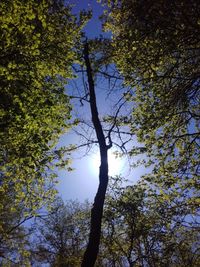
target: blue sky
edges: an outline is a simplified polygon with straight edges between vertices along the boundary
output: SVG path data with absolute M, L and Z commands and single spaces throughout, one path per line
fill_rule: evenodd
M 66 2 L 73 5 L 72 11 L 77 14 L 78 13 L 82 10 L 92 10 L 93 15 L 91 20 L 88 23 L 84 29 L 86 33 L 89 38 L 98 37 L 100 33 L 101 34 L 102 34 L 101 27 L 101 23 L 99 19 L 99 16 L 103 14 L 103 8 L 100 3 L 97 3 L 96 0 L 67 0 Z M 104 35 L 109 36 L 109 33 L 104 33 Z
M 74 154 L 72 166 L 76 169 L 70 173 L 65 170 L 59 171 L 59 183 L 57 188 L 63 199 L 77 199 L 81 201 L 88 199 L 92 201 L 96 193 L 98 185 L 98 150 L 96 147 L 86 155 L 86 147 Z M 91 7 L 93 11 L 93 17 L 88 23 L 84 30 L 89 38 L 98 37 L 101 33 L 101 23 L 98 18 L 103 13 L 103 8 L 94 0 L 87 1 L 83 0 L 76 1 L 70 0 L 69 4 L 76 4 L 73 8 L 73 12 L 76 13 L 83 9 L 89 10 Z M 99 82 L 97 85 L 97 103 L 99 110 L 99 114 L 101 115 L 106 112 L 111 112 L 113 103 L 115 103 L 119 97 L 115 92 L 110 99 L 107 99 L 107 87 L 106 83 Z M 115 174 L 118 175 L 123 174 L 127 178 L 133 182 L 135 182 L 139 179 L 140 175 L 144 173 L 144 170 L 140 168 L 134 169 L 134 175 L 132 170 L 131 173 L 129 167 L 127 160 L 117 160 L 112 162 L 112 172 L 115 168 Z M 83 141 L 80 141 L 78 136 L 72 132 L 70 132 L 61 137 L 60 141 L 60 145 L 64 146 L 75 143 L 79 144 Z M 79 100 L 74 108 L 74 113 L 78 112 L 82 115 L 83 119 L 90 119 L 90 111 L 88 107 L 81 107 Z M 81 90 L 82 84 L 78 79 L 77 81 L 76 81 Z
M 77 199 L 83 201 L 86 199 L 93 200 L 95 195 L 98 184 L 98 172 L 95 173 L 92 166 L 91 155 L 87 156 L 84 156 L 84 150 L 81 152 L 75 153 L 72 166 L 76 169 L 72 172 L 68 172 L 65 170 L 59 171 L 59 183 L 57 188 L 63 199 Z M 67 0 L 66 2 L 70 4 L 74 5 L 72 10 L 74 14 L 78 14 L 82 9 L 88 10 L 93 9 L 93 16 L 84 29 L 87 34 L 88 38 L 98 37 L 101 32 L 101 24 L 98 18 L 102 13 L 103 10 L 100 4 L 99 4 L 94 0 Z M 74 142 L 79 143 L 79 139 L 74 133 L 70 133 L 61 137 L 60 142 L 61 145 L 66 145 Z

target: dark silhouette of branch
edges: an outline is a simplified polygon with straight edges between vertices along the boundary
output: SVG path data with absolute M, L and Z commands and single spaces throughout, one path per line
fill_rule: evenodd
M 113 147 L 112 146 L 111 134 L 117 123 L 117 118 L 122 107 L 125 103 L 127 101 L 123 101 L 125 102 L 122 102 L 120 106 L 118 108 L 113 119 L 113 123 L 111 127 L 108 132 L 108 137 L 107 135 L 109 142 L 109 147 Z
M 99 185 L 98 190 L 96 194 L 91 212 L 91 222 L 89 240 L 83 259 L 81 266 L 84 267 L 93 267 L 96 261 L 99 249 L 100 240 L 101 232 L 101 225 L 103 213 L 103 209 L 105 198 L 106 191 L 108 183 L 108 150 L 111 146 L 112 142 L 108 145 L 106 143 L 106 138 L 104 134 L 102 126 L 99 118 L 97 106 L 96 101 L 95 87 L 94 83 L 93 74 L 89 57 L 89 48 L 86 40 L 83 53 L 86 67 L 90 100 L 90 106 L 92 118 L 92 123 L 93 123 L 98 142 L 99 146 L 100 154 L 100 162 L 99 181 Z

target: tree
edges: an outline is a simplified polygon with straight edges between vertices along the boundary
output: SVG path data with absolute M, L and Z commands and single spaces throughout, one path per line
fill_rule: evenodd
M 187 193 L 188 203 L 193 203 L 195 210 L 198 205 L 197 196 L 199 171 L 199 133 L 200 125 L 199 120 L 200 116 L 199 109 L 199 61 L 200 57 L 199 42 L 200 25 L 199 21 L 200 7 L 198 1 L 154 1 L 120 0 L 118 1 L 101 1 L 107 4 L 107 12 L 105 16 L 105 28 L 111 30 L 113 34 L 113 40 L 114 60 L 124 76 L 127 85 L 132 86 L 132 91 L 126 96 L 133 104 L 132 120 L 130 124 L 132 132 L 136 133 L 139 142 L 144 143 L 144 150 L 148 156 L 147 165 L 153 164 L 152 174 L 147 176 L 148 180 L 160 184 L 166 194 L 170 190 L 180 193 L 180 197 Z M 138 150 L 132 149 L 131 154 L 135 154 Z
M 119 93 L 119 99 L 117 99 L 117 103 L 112 111 L 114 115 L 115 120 L 110 120 L 108 114 L 109 111 L 104 107 L 104 112 L 99 112 L 97 106 L 98 98 L 98 81 L 101 80 L 101 82 L 107 90 L 111 93 L 109 90 L 109 85 L 114 88 L 121 87 L 121 80 L 116 73 L 118 72 L 113 69 L 108 59 L 110 52 L 109 50 L 110 46 L 110 41 L 106 39 L 101 38 L 93 40 L 83 40 L 83 52 L 81 56 L 83 61 L 82 65 L 74 67 L 75 71 L 81 74 L 80 80 L 83 81 L 82 86 L 75 86 L 79 94 L 72 96 L 75 99 L 79 98 L 79 110 L 85 103 L 89 105 L 89 109 L 91 113 L 91 118 L 86 118 L 78 115 L 79 124 L 75 131 L 81 138 L 85 139 L 86 143 L 82 143 L 74 147 L 77 148 L 87 146 L 88 149 L 94 144 L 98 146 L 100 159 L 99 178 L 99 184 L 97 192 L 91 212 L 91 222 L 89 240 L 82 262 L 82 266 L 94 266 L 98 255 L 101 233 L 101 224 L 103 216 L 103 209 L 109 177 L 109 171 L 108 150 L 111 149 L 112 145 L 116 144 L 123 149 L 125 139 L 120 139 L 118 120 L 121 114 L 121 110 L 126 101 L 121 97 L 121 93 Z M 103 98 L 103 93 L 101 97 Z M 118 142 L 116 141 L 118 137 Z
M 88 202 L 81 204 L 76 201 L 69 201 L 65 203 L 59 198 L 57 198 L 52 205 L 50 210 L 47 214 L 42 216 L 36 220 L 36 236 L 34 240 L 35 245 L 30 248 L 33 259 L 34 264 L 38 263 L 42 264 L 46 263 L 53 267 L 72 266 L 79 266 L 81 261 L 88 237 L 89 221 L 89 212 L 90 208 Z
M 22 218 L 20 209 L 15 209 L 15 212 L 9 210 L 12 209 L 12 203 L 5 203 L 3 213 L 0 214 L 1 227 L 0 236 L 0 264 L 2 267 L 17 266 L 30 266 L 30 254 L 28 250 L 29 246 L 29 242 L 28 237 L 30 233 L 30 229 L 23 227 L 21 222 Z
M 180 207 L 179 202 L 161 201 L 162 197 L 145 183 L 140 182 L 133 186 L 128 186 L 123 189 L 119 186 L 118 189 L 112 187 L 106 202 L 103 229 L 103 234 L 102 243 L 100 251 L 100 257 L 103 258 L 103 266 L 174 266 L 198 266 L 200 260 L 198 252 L 199 248 L 198 243 L 198 223 L 195 218 L 187 217 L 191 212 L 184 206 Z
M 199 131 L 200 127 L 199 120 L 199 46 L 199 6 L 197 2 L 177 1 L 120 1 L 101 1 L 108 4 L 108 11 L 105 15 L 105 29 L 111 30 L 113 34 L 112 44 L 113 48 L 113 58 L 125 79 L 125 84 L 133 88 L 125 94 L 125 98 L 133 102 L 133 111 L 129 121 L 132 132 L 136 134 L 139 142 L 145 144 L 142 149 L 133 148 L 130 152 L 131 156 L 144 151 L 148 157 L 144 162 L 147 166 L 152 165 L 153 169 L 152 173 L 146 176 L 146 180 L 159 189 L 161 200 L 173 203 L 174 199 L 179 200 L 179 204 L 188 208 L 190 217 L 197 214 L 198 202 L 197 195 L 199 171 Z
M 0 211 L 1 218 L 0 229 L 3 244 L 13 229 L 35 214 L 38 210 L 50 200 L 55 193 L 54 185 L 55 181 L 55 175 L 52 169 L 59 162 L 67 164 L 68 160 L 61 161 L 63 150 L 54 148 L 60 135 L 70 128 L 70 117 L 71 107 L 69 99 L 65 93 L 64 85 L 67 83 L 67 79 L 72 77 L 71 65 L 76 59 L 74 48 L 80 37 L 80 29 L 84 19 L 78 22 L 75 17 L 71 15 L 70 8 L 64 5 L 64 1 L 49 0 L 41 1 L 15 1 L 1 1 L 0 6 L 0 65 L 0 115 L 1 119 L 0 130 L 0 198 L 1 202 Z M 11 219 L 18 213 L 17 220 Z
M 119 176 L 109 188 L 105 204 L 104 216 L 102 222 L 102 236 L 99 254 L 96 261 L 96 266 L 109 266 L 113 267 L 122 266 L 168 266 L 172 267 L 185 266 L 198 266 L 199 262 L 198 229 L 198 222 L 193 218 L 188 218 L 189 212 L 185 206 L 180 207 L 179 202 L 163 201 L 159 201 L 162 199 L 157 192 L 144 183 L 140 182 L 133 186 L 127 186 L 123 187 L 117 183 L 120 179 Z M 81 204 L 76 201 L 68 201 L 64 204 L 62 200 L 58 198 L 53 204 L 50 211 L 36 220 L 36 231 L 30 242 L 31 246 L 29 252 L 32 257 L 32 266 L 40 266 L 40 264 L 47 264 L 58 267 L 65 266 L 79 266 L 87 243 L 89 226 L 90 206 L 88 202 Z
M 177 227 L 175 219 L 170 221 L 170 226 L 160 223 L 160 216 L 166 204 L 172 205 L 175 201 L 179 214 L 170 206 L 176 215 L 195 216 L 198 208 L 197 191 L 199 171 L 199 59 L 199 4 L 195 1 L 150 1 L 122 0 L 120 1 L 107 1 L 109 13 L 106 19 L 106 27 L 113 31 L 112 47 L 108 41 L 106 50 L 99 50 L 100 42 L 85 40 L 82 58 L 83 62 L 84 84 L 85 95 L 79 98 L 81 104 L 85 101 L 89 102 L 96 139 L 88 140 L 90 144 L 95 143 L 99 145 L 101 162 L 99 176 L 99 185 L 91 213 L 91 225 L 89 239 L 81 266 L 94 266 L 99 250 L 104 204 L 108 181 L 108 151 L 114 143 L 113 133 L 117 135 L 121 143 L 115 142 L 123 151 L 129 139 L 121 138 L 119 127 L 129 125 L 132 131 L 124 134 L 131 136 L 136 133 L 139 141 L 145 146 L 139 149 L 134 148 L 129 152 L 131 156 L 145 151 L 148 158 L 145 163 L 153 166 L 153 172 L 144 178 L 151 183 L 151 189 L 155 188 L 162 205 L 152 208 L 159 218 L 154 218 L 151 208 L 143 202 L 144 192 L 131 191 L 136 199 L 132 199 L 127 204 L 122 201 L 122 211 L 131 208 L 131 215 L 128 220 L 129 247 L 122 238 L 122 248 L 131 267 L 136 261 L 152 266 L 157 259 L 164 265 L 170 258 L 170 264 L 175 264 L 174 255 L 169 247 L 172 239 L 177 238 L 175 248 L 178 254 L 182 243 L 184 248 L 180 252 L 183 256 L 184 249 L 191 255 L 191 244 L 187 245 L 189 232 L 183 236 L 183 230 Z M 60 135 L 71 126 L 70 117 L 71 106 L 64 90 L 64 84 L 72 75 L 70 68 L 75 59 L 75 45 L 79 38 L 80 25 L 70 13 L 69 8 L 64 5 L 64 1 L 15 1 L 1 2 L 1 46 L 0 50 L 1 66 L 0 108 L 1 122 L 0 143 L 1 147 L 0 196 L 2 203 L 0 210 L 3 219 L 0 229 L 3 242 L 7 242 L 9 234 L 20 227 L 23 222 L 35 215 L 39 208 L 50 200 L 54 192 L 54 177 L 52 166 L 65 165 L 70 161 L 63 157 L 65 151 L 71 151 L 63 148 L 56 150 L 55 145 Z M 113 58 L 125 78 L 125 84 L 133 88 L 124 92 L 124 97 L 120 97 L 115 115 L 101 118 L 97 111 L 96 82 L 99 73 L 110 78 L 117 78 L 107 73 L 108 64 Z M 57 251 L 52 264 L 68 264 L 63 257 L 67 253 L 62 245 Z M 127 100 L 134 104 L 131 116 L 119 115 L 120 110 Z M 157 219 L 160 224 L 157 228 L 144 224 L 149 220 L 155 223 Z M 112 255 L 112 265 L 121 264 L 121 259 Z M 165 229 L 167 234 L 162 236 L 160 225 Z M 138 236 L 141 227 L 148 229 Z M 42 258 L 49 251 L 44 248 Z M 112 48 L 112 59 L 106 53 L 110 52 Z M 171 235 L 174 228 L 178 236 Z M 131 220 L 133 214 L 139 221 Z M 180 242 L 180 235 L 187 241 Z M 156 248 L 161 244 L 162 252 Z M 101 70 L 104 64 L 106 72 Z M 183 213 L 182 206 L 187 212 Z M 6 203 L 13 203 L 12 207 Z M 120 220 L 126 218 L 125 214 Z M 186 263 L 190 263 L 187 258 Z
M 84 51 L 83 51 L 87 74 L 89 91 L 90 103 L 90 107 L 92 118 L 92 122 L 94 127 L 98 142 L 100 155 L 100 159 L 101 163 L 100 162 L 99 179 L 99 185 L 98 189 L 91 212 L 91 222 L 89 240 L 83 259 L 81 266 L 84 267 L 94 266 L 98 253 L 100 241 L 101 231 L 101 225 L 103 213 L 103 208 L 108 181 L 108 150 L 113 145 L 109 139 L 110 144 L 106 144 L 106 138 L 99 118 L 97 106 L 96 101 L 95 87 L 93 75 L 93 71 L 91 65 L 89 55 L 89 47 L 87 41 L 84 47 Z

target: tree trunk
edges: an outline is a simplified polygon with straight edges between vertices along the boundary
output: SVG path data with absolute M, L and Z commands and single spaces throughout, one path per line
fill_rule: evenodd
M 93 207 L 91 211 L 91 220 L 89 240 L 83 259 L 81 266 L 84 267 L 93 267 L 96 261 L 99 249 L 100 240 L 101 232 L 101 225 L 103 213 L 103 209 L 106 191 L 108 183 L 108 150 L 112 144 L 106 145 L 106 140 L 103 131 L 101 123 L 99 119 L 97 106 L 96 103 L 95 87 L 94 82 L 92 70 L 89 57 L 89 52 L 88 43 L 86 42 L 84 50 L 84 56 L 86 67 L 89 88 L 90 100 L 90 107 L 92 116 L 92 120 L 95 130 L 97 138 L 99 145 L 100 155 L 100 159 L 99 182 L 98 190 L 94 200 Z

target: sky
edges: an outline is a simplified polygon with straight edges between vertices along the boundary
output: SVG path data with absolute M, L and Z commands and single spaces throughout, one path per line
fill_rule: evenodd
M 81 10 L 92 10 L 93 15 L 91 20 L 89 21 L 84 29 L 84 30 L 86 33 L 87 37 L 91 38 L 98 37 L 99 37 L 99 34 L 102 34 L 101 23 L 99 19 L 99 16 L 102 15 L 103 11 L 103 8 L 100 3 L 97 3 L 96 0 L 67 0 L 66 2 L 72 5 L 72 11 L 74 14 L 78 14 Z M 104 33 L 104 36 L 109 36 L 109 33 Z
M 75 170 L 71 172 L 64 170 L 59 171 L 59 183 L 57 187 L 59 193 L 64 200 L 76 199 L 82 202 L 86 199 L 93 201 L 97 190 L 98 184 L 99 159 L 97 147 L 93 147 L 92 151 L 87 152 L 87 148 L 86 147 L 73 154 L 73 161 L 72 166 Z M 91 9 L 93 10 L 93 17 L 88 23 L 85 28 L 86 35 L 90 38 L 98 37 L 102 33 L 101 28 L 101 23 L 98 17 L 103 13 L 103 8 L 94 0 L 87 1 L 85 0 L 69 0 L 68 2 L 75 5 L 72 10 L 74 13 L 78 13 L 82 8 L 86 10 Z M 134 173 L 130 170 L 128 162 L 124 159 L 116 159 L 110 153 L 109 157 L 110 165 L 110 175 L 122 175 L 134 183 L 139 179 L 140 175 L 144 173 L 144 170 L 140 168 L 134 169 Z M 97 103 L 99 110 L 99 114 L 102 115 L 102 113 L 112 112 L 114 104 L 119 96 L 115 92 L 109 99 L 107 91 L 107 86 L 106 82 L 99 81 L 101 82 L 97 82 Z M 83 142 L 77 134 L 72 131 L 60 137 L 60 146 L 64 146 L 75 143 L 80 144 Z M 74 112 L 81 114 L 82 118 L 89 121 L 91 117 L 89 108 L 86 106 L 81 106 L 79 101 L 74 104 Z M 78 79 L 74 81 L 80 89 L 82 85 Z M 86 128 L 86 138 L 89 133 Z M 108 37 L 109 33 L 103 35 Z

